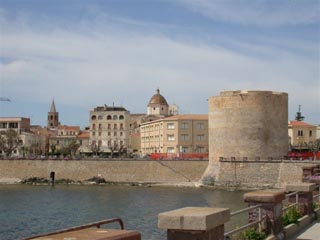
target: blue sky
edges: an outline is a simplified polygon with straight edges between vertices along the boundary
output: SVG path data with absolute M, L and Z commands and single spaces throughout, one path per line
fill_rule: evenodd
M 32 124 L 45 125 L 51 102 L 54 97 L 62 124 L 87 126 L 89 121 L 89 109 L 99 105 L 122 105 L 133 113 L 144 113 L 149 100 L 158 86 L 169 103 L 179 105 L 181 113 L 208 113 L 208 107 L 206 99 L 224 90 L 269 90 L 289 93 L 289 118 L 293 119 L 300 103 L 306 121 L 315 124 L 320 124 L 320 72 L 319 67 L 320 1 L 309 0 L 301 1 L 225 0 L 97 0 L 93 1 L 71 0 L 0 0 L 0 96 L 10 98 L 13 102 L 0 102 L 0 116 L 20 116 L 31 117 Z

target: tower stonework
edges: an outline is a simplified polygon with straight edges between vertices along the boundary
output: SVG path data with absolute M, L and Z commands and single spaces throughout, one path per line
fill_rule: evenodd
M 219 174 L 224 174 L 219 172 L 220 159 L 255 160 L 260 159 L 262 160 L 281 159 L 287 154 L 288 148 L 288 93 L 268 91 L 224 91 L 218 96 L 209 97 L 209 165 L 202 179 L 205 183 L 205 179 L 210 179 L 214 181 L 219 181 Z
M 56 110 L 55 104 L 53 99 L 51 106 L 50 111 L 49 113 L 48 111 L 47 127 L 50 128 L 54 128 L 59 126 L 59 114 Z

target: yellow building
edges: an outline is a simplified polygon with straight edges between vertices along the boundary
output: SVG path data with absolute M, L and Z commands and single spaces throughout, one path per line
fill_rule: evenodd
M 291 146 L 296 147 L 302 147 L 306 146 L 311 143 L 312 143 L 316 140 L 317 126 L 309 124 L 305 122 L 301 121 L 290 121 L 288 127 L 288 133 L 290 140 L 290 142 Z
M 177 115 L 149 122 L 142 123 L 141 128 L 141 150 L 142 154 L 159 153 L 179 154 L 180 153 L 208 153 L 208 115 Z

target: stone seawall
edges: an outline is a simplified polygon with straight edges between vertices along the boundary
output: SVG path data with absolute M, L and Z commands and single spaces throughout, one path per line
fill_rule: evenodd
M 295 183 L 302 182 L 303 172 L 303 167 L 320 165 L 320 161 L 271 161 L 257 161 L 253 162 L 243 161 L 221 161 L 219 164 L 219 169 L 218 174 L 215 180 L 215 185 L 228 186 L 254 187 L 271 188 L 279 188 L 283 187 L 287 183 Z
M 208 161 L 184 161 L 180 160 L 174 161 L 158 161 L 136 160 L 34 160 L 0 160 L 0 182 L 9 182 L 34 177 L 49 178 L 50 172 L 55 172 L 55 179 L 69 179 L 77 181 L 83 181 L 96 176 L 99 176 L 110 182 L 140 182 L 151 183 L 176 184 L 190 182 L 198 182 L 208 165 Z M 281 187 L 287 183 L 294 183 L 302 181 L 302 168 L 306 166 L 314 166 L 320 163 L 316 161 L 281 161 L 273 160 L 272 162 L 268 161 L 222 161 L 215 165 L 217 173 L 214 183 L 216 186 L 229 187 L 243 187 L 266 188 Z
M 199 181 L 208 164 L 208 161 L 183 161 L 179 160 L 175 161 L 171 161 L 121 160 L 36 160 L 0 160 L 0 182 L 9 182 L 15 179 L 24 179 L 32 177 L 36 177 L 49 178 L 50 172 L 55 172 L 55 179 L 71 179 L 77 181 L 81 181 L 86 180 L 95 176 L 100 176 L 108 181 L 115 182 L 140 182 L 174 184 L 189 182 L 195 182 Z

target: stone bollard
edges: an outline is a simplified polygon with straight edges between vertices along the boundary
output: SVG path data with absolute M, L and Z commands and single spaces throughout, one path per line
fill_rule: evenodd
M 315 183 L 296 183 L 294 184 L 287 184 L 285 187 L 285 191 L 288 192 L 299 192 L 298 199 L 298 204 L 299 208 L 302 212 L 303 215 L 311 215 L 313 211 L 313 190 L 315 189 L 316 185 Z M 288 197 L 288 202 L 291 204 L 296 202 L 296 197 L 295 195 Z
M 162 229 L 167 229 L 167 240 L 224 240 L 224 224 L 230 220 L 230 210 L 226 208 L 190 207 L 187 207 L 159 214 L 158 221 L 158 227 Z
M 280 191 L 255 191 L 244 194 L 244 201 L 247 202 L 249 207 L 261 204 L 261 207 L 263 211 L 262 214 L 266 216 L 266 231 L 267 235 L 272 234 L 275 236 L 277 236 L 282 233 L 283 229 L 282 218 L 281 220 L 282 214 L 282 202 L 285 198 L 284 192 Z M 254 209 L 253 211 L 249 212 L 249 222 L 253 222 L 258 220 L 258 209 Z

